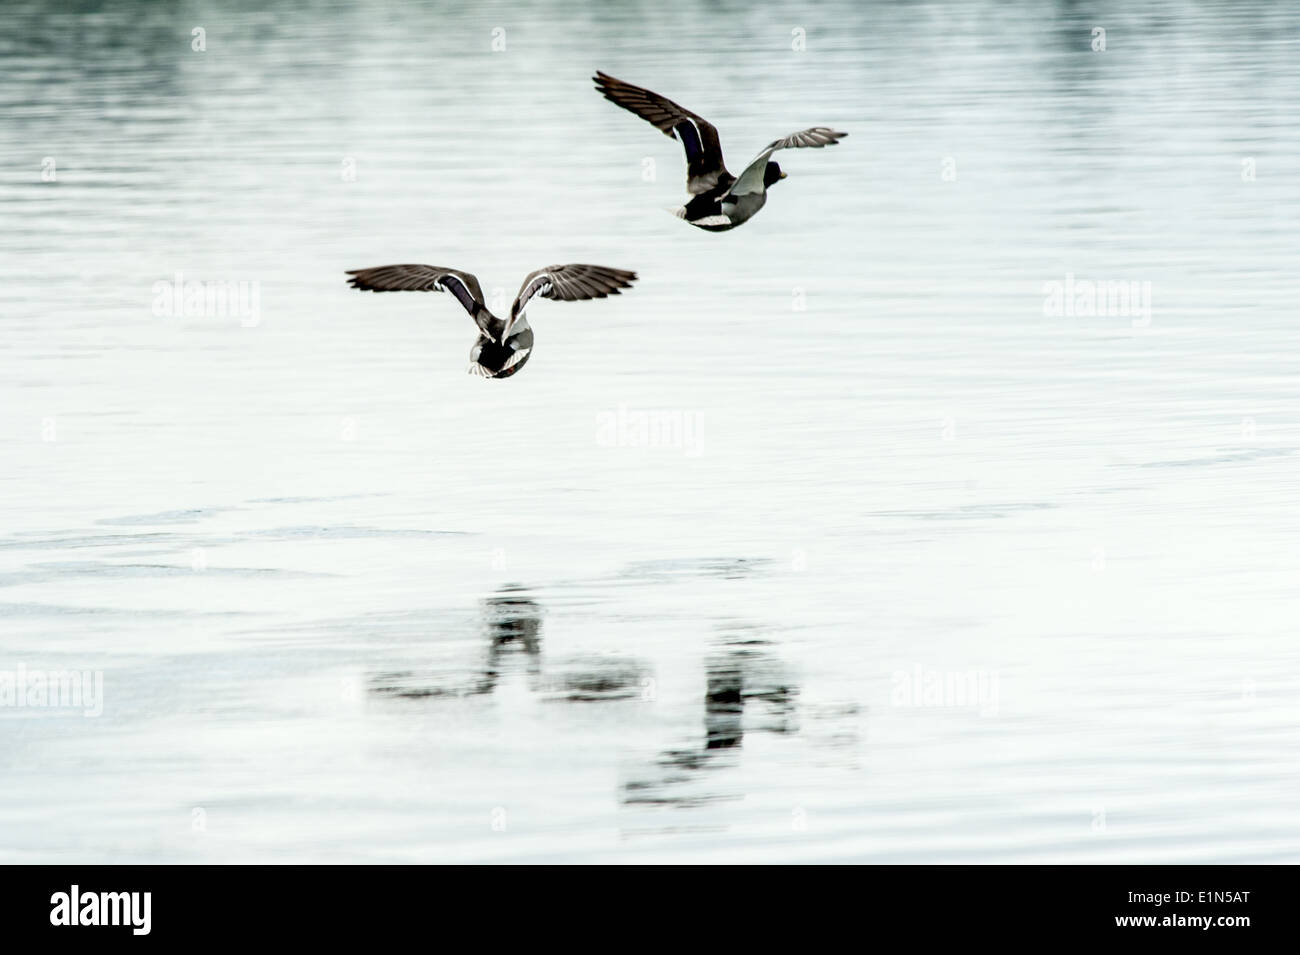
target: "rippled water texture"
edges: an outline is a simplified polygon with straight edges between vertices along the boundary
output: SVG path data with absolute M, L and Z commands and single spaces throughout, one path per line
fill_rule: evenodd
M 33 704 L 0 706 L 0 862 L 467 861 L 1300 862 L 1300 691 L 1296 225 L 1300 218 L 1300 10 L 1287 3 L 825 3 L 432 4 L 360 2 L 56 3 L 8 0 L 0 24 L 0 694 L 5 673 L 84 670 L 102 675 L 102 714 Z M 528 270 L 566 260 L 637 269 L 637 287 L 606 302 L 532 304 L 537 346 L 527 369 L 505 382 L 465 374 L 474 329 L 450 295 L 362 295 L 344 286 L 343 270 L 400 261 L 464 267 L 507 303 Z M 721 236 L 693 229 L 663 212 L 684 195 L 681 147 L 590 90 L 595 68 L 656 89 L 716 122 L 734 173 L 770 139 L 818 123 L 851 133 L 838 147 L 780 154 L 789 175 L 754 221 Z M 241 314 L 170 314 L 156 286 L 179 281 L 248 283 Z M 1090 309 L 1083 283 L 1119 285 Z

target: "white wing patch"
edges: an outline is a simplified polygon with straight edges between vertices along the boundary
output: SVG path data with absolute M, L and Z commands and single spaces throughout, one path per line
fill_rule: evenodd
M 523 348 L 515 351 L 502 367 L 501 371 L 508 370 L 521 362 L 529 353 L 531 349 Z
M 691 224 L 697 226 L 719 226 L 732 224 L 732 220 L 729 216 L 723 215 L 714 215 L 703 217 L 698 219 L 690 220 Z

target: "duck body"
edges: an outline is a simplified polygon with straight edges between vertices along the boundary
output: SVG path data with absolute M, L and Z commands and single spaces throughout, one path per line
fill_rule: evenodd
M 695 227 L 708 231 L 717 232 L 729 231 L 746 222 L 760 211 L 767 202 L 766 191 L 739 196 L 730 194 L 728 185 L 691 198 L 686 204 L 672 211 Z
M 769 188 L 788 177 L 770 157 L 778 150 L 794 148 L 820 148 L 836 144 L 848 134 L 825 127 L 812 127 L 773 141 L 736 177 L 728 171 L 724 162 L 717 129 L 700 116 L 658 94 L 597 71 L 593 78 L 597 91 L 616 105 L 647 121 L 669 137 L 681 141 L 687 163 L 687 188 L 691 197 L 685 204 L 669 211 L 698 228 L 715 232 L 729 231 L 749 220 L 765 206 Z
M 470 373 L 481 377 L 502 379 L 513 376 L 526 364 L 532 353 L 534 341 L 533 332 L 521 314 L 522 327 L 518 324 L 503 344 L 481 332 L 470 351 Z
M 534 297 L 571 301 L 609 297 L 630 286 L 637 277 L 635 272 L 595 265 L 577 263 L 551 266 L 536 270 L 526 277 L 512 305 L 508 320 L 500 318 L 488 310 L 477 277 L 465 271 L 421 264 L 392 265 L 348 271 L 349 285 L 360 290 L 378 292 L 403 291 L 427 291 L 450 292 L 460 303 L 476 325 L 478 334 L 470 351 L 469 373 L 478 377 L 500 379 L 514 376 L 530 358 L 534 343 L 534 333 L 526 317 L 525 308 Z

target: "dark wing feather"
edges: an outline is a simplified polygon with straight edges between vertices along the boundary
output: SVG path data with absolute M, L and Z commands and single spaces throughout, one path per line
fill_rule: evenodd
M 420 264 L 403 264 L 348 271 L 350 285 L 354 288 L 376 292 L 403 291 L 450 291 L 480 327 L 487 331 L 486 319 L 487 315 L 480 286 L 474 275 L 464 271 Z
M 620 289 L 629 288 L 637 276 L 635 272 L 590 264 L 567 264 L 549 266 L 530 273 L 525 279 L 511 309 L 511 315 L 515 316 L 522 312 L 531 298 L 536 295 L 546 298 L 567 301 L 601 298 L 620 293 Z
M 688 164 L 687 190 L 693 195 L 706 192 L 720 185 L 726 186 L 734 179 L 725 167 L 716 128 L 701 117 L 670 100 L 651 91 L 622 81 L 598 71 L 593 78 L 597 90 L 613 103 L 641 117 L 669 136 L 682 141 Z

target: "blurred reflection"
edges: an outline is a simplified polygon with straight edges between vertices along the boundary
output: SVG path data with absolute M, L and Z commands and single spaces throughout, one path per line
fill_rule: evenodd
M 649 668 L 630 658 L 590 657 L 571 660 L 564 664 L 549 668 L 540 688 L 548 699 L 582 702 L 640 698 L 646 695 L 651 684 Z
M 542 608 L 519 585 L 507 585 L 497 594 L 484 600 L 481 609 L 483 632 L 486 643 L 485 659 L 467 680 L 446 669 L 377 672 L 368 676 L 369 693 L 390 698 L 466 697 L 491 693 L 496 687 L 504 669 L 509 667 L 511 658 L 523 657 L 523 670 L 534 679 L 540 671 Z
M 706 689 L 704 699 L 704 740 L 701 748 L 665 751 L 654 764 L 653 775 L 624 782 L 622 801 L 628 805 L 658 805 L 684 807 L 725 798 L 740 798 L 741 794 L 702 793 L 697 786 L 703 771 L 733 766 L 747 728 L 752 732 L 796 733 L 798 690 L 780 662 L 767 649 L 767 640 L 735 639 L 726 642 L 706 660 Z
M 609 657 L 583 657 L 551 663 L 544 669 L 542 662 L 542 608 L 520 585 L 507 585 L 497 594 L 482 601 L 481 617 L 486 647 L 483 663 L 466 677 L 448 668 L 413 671 L 387 671 L 370 674 L 368 692 L 382 697 L 416 699 L 445 697 L 460 698 L 492 693 L 504 675 L 513 669 L 526 674 L 529 689 L 548 699 L 578 702 L 590 702 L 638 697 L 649 684 L 649 669 L 634 659 Z
M 541 627 L 542 608 L 526 594 L 525 589 L 517 585 L 508 585 L 497 595 L 483 601 L 483 620 L 488 649 L 485 670 L 484 688 L 478 692 L 490 692 L 495 686 L 505 657 L 518 654 L 523 655 L 527 672 L 534 677 L 540 672 Z

